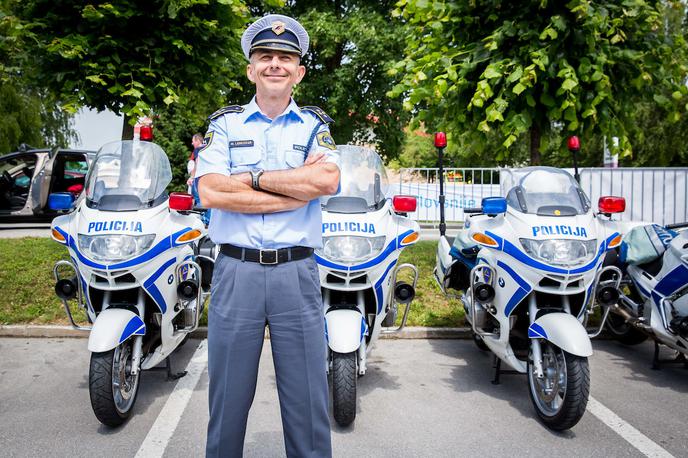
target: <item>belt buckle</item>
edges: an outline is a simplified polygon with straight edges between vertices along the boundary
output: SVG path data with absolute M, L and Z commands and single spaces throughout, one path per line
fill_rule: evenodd
M 267 249 L 263 250 L 261 249 L 259 253 L 259 263 L 263 265 L 273 265 L 278 264 L 278 254 L 277 256 L 278 250 L 276 249 Z M 266 253 L 270 254 L 272 256 L 274 256 L 273 261 L 270 261 L 271 257 L 269 256 L 267 257 L 267 261 L 264 260 L 264 256 Z

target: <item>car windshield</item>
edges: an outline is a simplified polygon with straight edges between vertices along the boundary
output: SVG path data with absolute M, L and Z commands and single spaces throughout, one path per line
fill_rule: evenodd
M 325 196 L 320 199 L 324 210 L 331 212 L 344 213 L 360 213 L 377 210 L 384 204 L 388 190 L 388 180 L 384 165 L 379 155 L 372 149 L 367 147 L 350 145 L 340 145 L 338 149 L 340 156 L 340 192 L 333 196 Z
M 95 160 L 86 180 L 86 197 L 89 205 L 100 210 L 119 211 L 130 211 L 153 206 L 166 196 L 165 191 L 172 178 L 170 163 L 162 148 L 154 143 L 142 141 L 116 141 L 102 146 L 96 156 Z
M 586 214 L 590 207 L 589 200 L 573 177 L 567 172 L 560 169 L 548 167 L 529 167 L 521 169 L 505 169 L 500 172 L 500 186 L 502 195 L 506 196 L 508 205 L 519 212 L 544 216 L 569 216 Z

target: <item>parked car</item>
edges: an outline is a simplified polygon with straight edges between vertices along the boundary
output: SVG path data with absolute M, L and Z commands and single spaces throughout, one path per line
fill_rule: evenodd
M 51 192 L 71 192 L 76 200 L 82 192 L 87 171 L 95 156 L 96 151 L 53 148 L 54 149 L 32 149 L 24 148 L 0 157 L 0 223 L 50 221 L 57 213 L 48 208 L 48 197 Z

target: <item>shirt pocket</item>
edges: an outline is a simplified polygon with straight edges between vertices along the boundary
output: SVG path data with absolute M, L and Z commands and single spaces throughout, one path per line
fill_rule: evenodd
M 234 174 L 245 172 L 261 167 L 262 157 L 260 150 L 254 147 L 252 148 L 240 147 L 242 148 L 235 148 L 231 150 L 231 173 Z
M 287 150 L 285 153 L 285 161 L 288 168 L 295 168 L 299 167 L 303 165 L 305 161 L 306 153 L 296 150 Z

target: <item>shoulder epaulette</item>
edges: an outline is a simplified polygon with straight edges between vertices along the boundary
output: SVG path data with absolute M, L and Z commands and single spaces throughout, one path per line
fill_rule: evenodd
M 208 117 L 209 120 L 213 120 L 217 118 L 222 115 L 229 113 L 240 113 L 245 110 L 243 106 L 239 105 L 229 105 L 231 106 L 226 106 L 216 111 Z
M 305 106 L 299 108 L 303 111 L 306 111 L 311 113 L 320 119 L 324 123 L 329 124 L 335 121 L 330 117 L 320 108 L 316 106 Z

